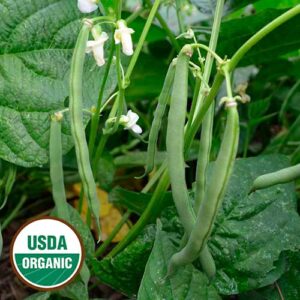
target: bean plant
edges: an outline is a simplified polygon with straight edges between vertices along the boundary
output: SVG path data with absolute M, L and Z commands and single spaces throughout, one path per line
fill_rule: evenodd
M 194 300 L 231 299 L 300 300 L 300 219 L 297 208 L 300 168 L 299 46 L 300 0 L 275 1 L 195 0 L 146 0 L 142 1 L 98 0 L 1 0 L 0 5 L 0 154 L 1 246 L 3 266 L 11 238 L 9 228 L 20 226 L 26 219 L 46 215 L 54 215 L 73 225 L 81 236 L 85 250 L 85 260 L 79 275 L 64 288 L 47 292 L 27 291 L 24 299 L 116 299 L 109 294 L 118 293 L 121 299 Z M 108 232 L 103 220 L 106 197 L 118 213 L 118 221 Z M 3 299 L 16 299 L 3 288 Z M 116 243 L 122 228 L 128 229 Z M 112 292 L 105 294 L 103 286 L 109 286 Z

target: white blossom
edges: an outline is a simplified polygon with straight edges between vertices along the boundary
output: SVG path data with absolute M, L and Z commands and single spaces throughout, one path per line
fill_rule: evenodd
M 130 110 L 127 113 L 127 115 L 122 115 L 120 119 L 120 123 L 128 130 L 132 130 L 133 132 L 137 134 L 141 134 L 142 132 L 142 128 L 138 125 L 136 124 L 139 118 L 138 114 L 135 113 Z
M 78 0 L 77 5 L 78 5 L 78 9 L 83 13 L 90 13 L 98 9 L 98 5 L 96 3 L 99 1 L 95 0 Z
M 130 56 L 133 54 L 133 45 L 131 35 L 132 34 L 134 33 L 134 30 L 130 28 L 128 28 L 125 21 L 123 20 L 119 20 L 117 23 L 117 28 L 115 31 L 114 35 L 115 43 L 117 44 L 121 43 L 122 45 L 122 50 L 125 55 Z
M 103 32 L 102 33 L 96 36 L 94 35 L 95 40 L 87 42 L 86 53 L 88 53 L 92 52 L 98 66 L 101 66 L 105 64 L 104 51 L 104 43 L 108 40 L 108 36 L 107 33 Z

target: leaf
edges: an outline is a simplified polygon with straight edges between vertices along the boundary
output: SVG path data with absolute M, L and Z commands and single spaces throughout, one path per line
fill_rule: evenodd
M 154 246 L 146 266 L 145 272 L 138 293 L 138 299 L 144 300 L 161 299 L 172 299 L 176 300 L 187 299 L 193 299 L 206 300 L 221 299 L 214 288 L 210 286 L 207 277 L 198 270 L 191 264 L 189 264 L 179 269 L 175 274 L 168 278 L 166 278 L 168 263 L 171 257 L 176 252 L 176 248 L 173 244 L 171 240 L 178 239 L 178 235 L 174 233 L 172 234 L 162 231 L 162 226 L 160 222 L 157 227 L 157 231 Z
M 51 294 L 50 292 L 38 292 L 40 293 L 36 293 L 29 296 L 24 299 L 26 300 L 46 300 L 50 298 Z
M 110 190 L 114 179 L 115 171 L 115 166 L 113 161 L 113 157 L 108 153 L 104 153 L 99 160 L 98 165 L 96 177 L 100 187 L 105 190 L 108 191 Z
M 48 151 L 50 120 L 50 114 L 56 111 L 61 110 L 68 106 L 69 86 L 68 88 L 70 63 L 73 49 L 80 26 L 80 20 L 84 16 L 80 14 L 75 0 L 7 0 L 0 3 L 0 144 L 0 158 L 25 167 L 41 166 L 48 162 Z M 98 91 L 105 68 L 97 68 L 92 56 L 87 56 L 84 74 L 84 107 L 88 109 L 97 102 Z M 68 152 L 73 146 L 69 122 L 69 115 L 66 111 L 62 128 L 63 136 L 63 153 Z M 104 97 L 105 99 L 112 91 L 116 85 L 115 67 L 109 77 Z M 88 121 L 88 114 L 84 120 Z
M 70 222 L 72 226 L 76 229 L 80 236 L 84 245 L 86 258 L 89 259 L 93 257 L 94 255 L 95 245 L 94 240 L 90 231 L 88 227 L 82 220 L 79 214 L 76 209 L 69 205 L 68 205 L 70 217 Z M 56 215 L 56 211 L 54 210 L 52 215 Z
M 284 300 L 290 300 L 299 299 L 300 297 L 300 254 L 298 251 L 297 253 L 293 253 L 289 255 L 290 266 L 289 270 L 274 284 L 268 287 L 263 288 L 252 292 L 250 292 L 241 296 L 241 300 L 263 299 L 266 300 L 280 300 L 282 299 L 279 293 L 279 289 Z
M 164 82 L 165 76 L 167 72 L 167 65 L 162 63 L 161 59 L 158 59 L 153 56 L 141 54 L 139 58 L 131 79 L 131 83 L 126 92 L 126 98 L 130 101 L 140 100 L 142 99 L 149 98 L 151 99 L 157 97 L 160 93 Z
M 143 193 L 135 192 L 124 189 L 120 187 L 115 187 L 109 194 L 109 200 L 112 204 L 116 205 L 120 205 L 124 206 L 130 210 L 131 210 L 139 215 L 144 211 L 148 204 L 151 198 L 152 194 L 148 193 Z M 164 200 L 161 201 L 165 204 L 164 207 L 171 205 L 173 201 L 171 192 L 167 192 L 165 195 Z
M 279 278 L 284 271 L 284 265 L 280 255 L 286 251 L 294 251 L 300 248 L 300 219 L 296 209 L 295 189 L 293 184 L 279 185 L 253 193 L 248 195 L 254 179 L 260 175 L 278 170 L 288 166 L 290 162 L 282 155 L 271 155 L 237 160 L 230 181 L 221 210 L 218 215 L 209 245 L 217 265 L 217 276 L 214 283 L 221 294 L 235 294 L 270 284 Z
M 74 281 L 69 284 L 61 290 L 58 291 L 58 294 L 63 297 L 74 300 L 88 300 L 89 298 L 87 287 L 84 284 L 84 283 L 78 280 L 76 281 Z
M 300 46 L 300 39 L 298 33 L 300 29 L 300 16 L 298 15 L 293 18 L 276 29 L 264 38 L 248 52 L 239 65 L 257 64 L 272 60 L 281 55 L 285 54 L 294 50 L 298 50 Z M 231 57 L 243 44 L 245 42 L 259 30 L 264 26 L 286 11 L 284 10 L 267 9 L 258 13 L 258 14 L 252 16 L 244 17 L 223 22 L 221 28 L 218 47 L 217 51 L 219 55 Z
M 104 258 L 103 260 L 99 261 L 95 259 L 91 260 L 92 267 L 96 276 L 98 277 L 100 281 L 120 291 L 130 297 L 133 297 L 137 292 L 144 270 L 148 257 L 151 251 L 155 234 L 155 225 L 148 225 L 141 233 L 134 242 L 133 242 L 119 254 L 112 258 Z

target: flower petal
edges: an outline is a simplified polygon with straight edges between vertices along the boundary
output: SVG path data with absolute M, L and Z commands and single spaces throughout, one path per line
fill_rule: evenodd
M 121 31 L 120 29 L 116 29 L 114 33 L 114 36 L 115 44 L 119 44 L 121 41 L 122 36 L 121 35 Z
M 137 122 L 139 118 L 138 114 L 135 113 L 131 110 L 130 109 L 127 113 L 127 116 L 129 119 L 127 126 L 130 127 L 137 123 Z
M 134 133 L 139 134 L 143 133 L 142 132 L 142 128 L 138 125 L 136 124 L 132 126 L 131 129 Z
M 78 0 L 77 6 L 78 4 L 78 9 L 83 13 L 90 13 L 98 9 L 98 5 L 93 2 L 94 1 L 88 0 Z
M 103 66 L 105 63 L 104 55 L 104 51 L 103 44 L 101 44 L 93 48 L 93 55 L 95 59 L 98 66 Z

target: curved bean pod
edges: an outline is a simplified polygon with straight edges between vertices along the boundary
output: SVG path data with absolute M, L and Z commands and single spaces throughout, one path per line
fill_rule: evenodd
M 172 274 L 177 267 L 183 265 L 193 262 L 204 248 L 210 235 L 218 209 L 222 201 L 232 170 L 237 151 L 239 132 L 239 118 L 236 106 L 236 105 L 228 105 L 227 112 L 227 119 L 225 131 L 220 150 L 216 161 L 214 164 L 210 183 L 208 185 L 205 193 L 206 197 L 202 202 L 197 217 L 196 222 L 188 241 L 186 247 L 172 257 L 169 266 L 168 274 Z
M 68 206 L 66 198 L 64 182 L 63 170 L 62 153 L 61 125 L 62 113 L 57 113 L 51 117 L 50 134 L 49 152 L 50 170 L 50 175 L 52 186 L 52 191 L 53 197 L 57 211 L 58 217 L 63 219 L 67 221 L 70 221 Z
M 263 175 L 256 178 L 253 184 L 252 191 L 253 191 L 270 187 L 278 184 L 282 184 L 287 183 L 293 181 L 298 178 L 300 178 L 300 164 L 297 164 L 297 165 L 290 167 L 282 169 L 278 171 L 266 174 Z
M 90 31 L 91 25 L 89 20 L 85 20 L 77 40 L 72 59 L 70 78 L 70 105 L 69 103 L 71 122 L 71 127 L 72 135 L 74 140 L 79 174 L 82 181 L 84 192 L 87 198 L 90 209 L 95 219 L 100 239 L 100 230 L 99 213 L 100 205 L 97 196 L 96 186 L 91 167 L 89 154 L 83 122 L 83 115 L 82 108 L 83 110 L 82 97 L 82 77 L 84 65 L 85 53 L 86 45 Z
M 159 132 L 161 127 L 161 123 L 168 101 L 170 98 L 170 94 L 173 83 L 175 72 L 175 60 L 170 64 L 164 83 L 163 88 L 159 96 L 157 106 L 154 113 L 154 117 L 150 131 L 147 152 L 145 175 L 149 173 L 153 170 L 155 164 L 155 160 L 156 148 Z

